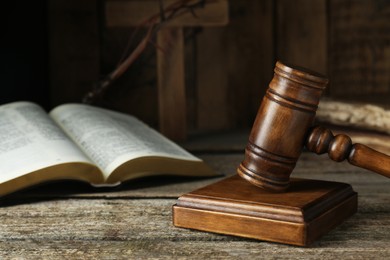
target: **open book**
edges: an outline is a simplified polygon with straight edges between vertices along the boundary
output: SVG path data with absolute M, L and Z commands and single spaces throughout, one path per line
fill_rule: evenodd
M 115 185 L 121 182 L 139 177 L 163 174 L 185 175 L 192 176 L 211 176 L 216 175 L 203 161 L 195 157 L 137 119 L 131 116 L 91 106 L 79 104 L 67 104 L 56 107 L 48 115 L 39 105 L 28 102 L 16 102 L 0 106 L 0 196 L 10 193 L 23 188 L 47 181 L 71 179 L 85 181 L 95 185 Z

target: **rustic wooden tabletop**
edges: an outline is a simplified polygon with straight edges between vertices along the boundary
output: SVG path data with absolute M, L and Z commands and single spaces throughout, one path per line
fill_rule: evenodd
M 390 179 L 343 163 L 332 162 L 325 156 L 303 153 L 293 174 L 297 177 L 330 180 L 350 183 L 359 195 L 359 211 L 352 217 L 308 248 L 298 247 L 176 228 L 172 224 L 171 208 L 179 195 L 219 180 L 224 177 L 201 179 L 174 177 L 156 177 L 133 181 L 116 188 L 95 189 L 86 184 L 74 182 L 64 182 L 48 184 L 25 191 L 16 193 L 3 199 L 0 209 L 0 259 L 15 258 L 47 258 L 130 259 L 188 258 L 203 259 L 295 258 L 330 259 L 358 258 L 363 259 L 381 259 L 390 258 Z M 190 147 L 214 169 L 226 176 L 234 174 L 237 166 L 243 158 L 241 149 L 215 149 L 211 152 L 202 151 L 194 142 Z

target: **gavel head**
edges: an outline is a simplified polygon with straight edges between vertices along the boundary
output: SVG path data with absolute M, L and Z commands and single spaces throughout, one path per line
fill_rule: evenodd
M 245 157 L 237 170 L 238 174 L 251 183 L 268 190 L 280 192 L 288 189 L 290 175 L 295 166 L 303 148 L 307 133 L 313 122 L 318 105 L 320 97 L 327 84 L 328 79 L 321 75 L 304 69 L 277 62 L 274 71 L 274 77 L 270 83 L 257 114 L 255 121 L 250 134 L 248 143 L 245 152 Z

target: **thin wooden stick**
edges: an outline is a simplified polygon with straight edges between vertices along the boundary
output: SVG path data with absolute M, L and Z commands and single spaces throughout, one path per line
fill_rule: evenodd
M 200 0 L 192 4 L 189 3 L 194 1 L 192 0 L 179 0 L 169 5 L 164 9 L 160 2 L 160 12 L 153 15 L 141 23 L 137 28 L 148 26 L 148 30 L 145 36 L 132 52 L 125 59 L 121 58 L 121 61 L 113 71 L 101 81 L 96 84 L 93 89 L 84 96 L 83 103 L 93 103 L 97 96 L 101 95 L 110 87 L 112 83 L 122 75 L 146 49 L 148 43 L 151 43 L 152 38 L 160 29 L 165 23 L 178 16 L 188 12 L 192 13 L 195 16 L 194 8 L 199 7 L 204 7 L 205 4 L 211 2 L 215 2 L 215 0 Z M 163 51 L 161 47 L 154 46 Z M 161 22 L 157 22 L 159 17 Z M 128 49 L 126 46 L 126 53 Z

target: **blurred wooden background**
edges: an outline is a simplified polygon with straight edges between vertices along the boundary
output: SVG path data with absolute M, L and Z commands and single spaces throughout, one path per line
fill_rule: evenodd
M 331 83 L 325 95 L 333 98 L 389 105 L 390 97 L 390 2 L 381 0 L 260 0 L 229 0 L 229 24 L 219 27 L 193 27 L 185 29 L 185 71 L 187 110 L 187 122 L 189 133 L 226 131 L 225 130 L 250 128 L 265 90 L 272 77 L 275 61 L 279 59 L 312 69 L 329 76 Z M 47 84 L 48 96 L 37 100 L 49 108 L 65 102 L 80 102 L 96 81 L 114 69 L 123 54 L 134 28 L 107 26 L 107 3 L 118 0 L 85 0 L 81 1 L 48 0 L 36 1 L 35 8 L 42 9 L 47 22 L 46 32 L 48 52 L 41 50 L 47 60 L 47 69 L 42 72 L 47 78 Z M 156 51 L 151 44 L 146 51 L 119 81 L 115 83 L 97 104 L 135 115 L 153 126 L 158 127 L 158 120 L 156 64 Z M 34 18 L 27 15 L 23 19 Z M 142 29 L 138 36 L 142 36 Z

